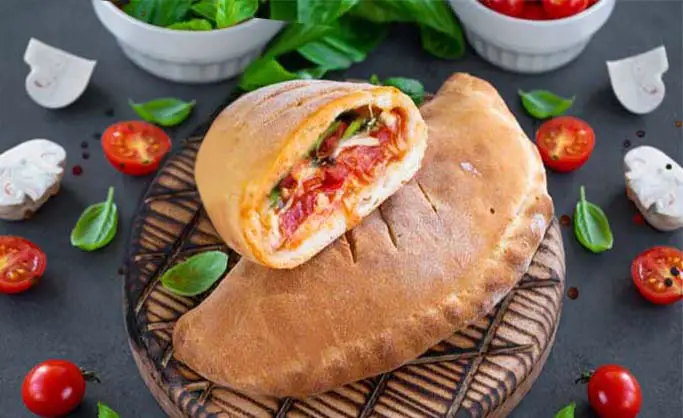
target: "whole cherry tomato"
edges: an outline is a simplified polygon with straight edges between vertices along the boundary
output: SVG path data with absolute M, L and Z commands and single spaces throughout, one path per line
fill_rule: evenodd
M 545 10 L 540 2 L 527 2 L 525 5 L 522 17 L 523 19 L 532 20 L 548 20 Z
M 638 414 L 640 410 L 642 401 L 642 395 L 640 385 L 634 376 L 626 368 L 616 365 L 605 365 L 600 367 L 592 373 L 588 373 L 578 380 L 589 383 L 587 387 L 589 403 L 592 408 L 600 418 L 635 418 Z
M 35 366 L 25 377 L 22 387 L 22 396 L 25 406 L 33 413 L 44 418 L 57 418 L 62 417 L 73 411 L 82 401 L 85 393 L 86 379 L 94 379 L 92 373 L 84 372 L 72 363 L 64 360 L 49 360 Z
M 543 0 L 543 6 L 549 19 L 560 19 L 572 16 L 582 12 L 588 7 L 589 0 Z
M 525 4 L 525 0 L 481 0 L 481 3 L 487 7 L 497 12 L 508 16 L 515 17 L 522 17 L 524 10 Z

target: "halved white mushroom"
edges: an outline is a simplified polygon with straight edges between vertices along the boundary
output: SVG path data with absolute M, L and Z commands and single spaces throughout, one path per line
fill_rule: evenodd
M 649 224 L 662 231 L 671 231 L 683 227 L 683 170 L 679 164 L 658 149 L 650 146 L 640 146 L 628 152 L 624 159 L 625 173 L 627 193 L 630 199 L 634 202 Z
M 607 65 L 612 87 L 618 99 L 625 108 L 635 114 L 644 114 L 652 112 L 662 103 L 666 90 L 662 77 L 669 67 L 666 50 L 663 45 L 648 52 L 616 61 L 608 61 Z
M 52 196 L 58 192 L 63 175 L 66 158 L 66 152 L 60 145 L 45 139 L 33 139 L 20 144 L 0 154 L 0 219 L 9 220 L 20 220 L 28 218 L 35 212 Z
M 32 68 L 26 79 L 25 87 L 28 94 L 36 103 L 44 107 L 53 109 L 65 107 L 77 100 L 85 91 L 95 67 L 96 61 L 88 60 L 48 45 L 32 37 L 24 54 L 24 61 Z

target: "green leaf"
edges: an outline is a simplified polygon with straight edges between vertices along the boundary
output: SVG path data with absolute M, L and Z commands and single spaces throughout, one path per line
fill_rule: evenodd
M 381 85 L 381 81 L 377 75 L 378 74 L 372 74 L 369 79 L 369 82 L 374 85 Z
M 175 266 L 165 272 L 160 279 L 164 287 L 176 294 L 184 296 L 195 296 L 206 291 L 223 276 L 228 264 L 228 255 L 219 251 L 209 251 L 191 257 L 182 263 Z
M 580 199 L 576 206 L 574 217 L 574 230 L 577 240 L 587 249 L 595 253 L 600 253 L 611 249 L 613 245 L 613 237 L 607 217 L 600 207 L 587 201 L 585 195 L 585 189 L 582 185 L 580 188 Z
M 116 235 L 118 222 L 118 216 L 117 207 L 113 200 L 114 192 L 114 187 L 108 189 L 107 201 L 92 205 L 85 210 L 77 222 L 71 234 L 71 244 L 76 247 L 85 251 L 93 251 L 101 248 L 109 244 Z
M 278 36 L 264 55 L 264 57 L 273 58 L 286 53 L 294 51 L 298 48 L 312 41 L 318 40 L 334 29 L 334 28 L 328 25 L 320 25 L 293 23 L 287 26 Z
M 273 58 L 265 58 L 265 57 L 253 62 L 245 71 L 242 75 L 238 86 L 245 91 L 250 91 L 272 84 L 280 82 L 298 79 L 300 78 L 298 75 L 287 70 L 278 62 Z
M 561 115 L 571 108 L 574 102 L 574 98 L 569 99 L 564 98 L 546 90 L 534 90 L 529 92 L 525 92 L 520 90 L 519 94 L 521 98 L 523 106 L 528 113 L 535 118 L 540 119 L 544 119 Z
M 253 17 L 258 9 L 259 5 L 259 0 L 217 0 L 216 6 L 217 10 L 215 19 L 217 28 L 224 28 L 233 26 L 243 21 Z
M 192 12 L 200 17 L 215 23 L 216 14 L 217 10 L 216 4 L 217 0 L 200 0 L 200 1 L 193 3 L 191 7 Z
M 347 139 L 351 137 L 355 134 L 365 125 L 367 125 L 369 118 L 357 118 L 351 122 L 347 127 L 343 133 L 341 139 L 343 140 Z
M 126 13 L 141 21 L 155 25 L 165 27 L 184 20 L 189 12 L 192 5 L 192 0 L 131 0 L 123 9 Z
M 572 403 L 568 405 L 558 412 L 555 416 L 555 418 L 574 418 L 574 414 L 576 405 L 573 401 Z
M 290 22 L 296 22 L 298 18 L 297 0 L 270 0 L 270 18 L 274 20 L 278 20 Z
M 399 77 L 388 78 L 382 83 L 386 86 L 392 86 L 397 88 L 410 97 L 418 106 L 424 101 L 425 91 L 424 87 L 420 81 L 414 79 Z
M 297 22 L 301 23 L 320 24 L 328 24 L 343 15 L 351 8 L 357 4 L 360 0 L 298 0 L 297 5 Z
M 205 19 L 193 19 L 183 22 L 177 22 L 167 27 L 170 29 L 191 31 L 209 31 L 214 29 L 211 22 Z
M 112 409 L 103 403 L 102 402 L 98 402 L 98 418 L 120 418 L 118 414 Z
M 443 32 L 438 31 L 426 25 L 422 25 L 420 28 L 422 45 L 425 50 L 436 57 L 444 59 L 456 59 L 461 57 L 464 52 L 464 41 L 461 31 L 456 35 L 449 35 Z
M 129 99 L 129 104 L 138 115 L 144 120 L 149 122 L 158 124 L 165 127 L 170 127 L 178 125 L 187 119 L 196 103 L 195 101 L 187 102 L 174 98 L 160 98 L 144 103 L 136 103 Z
M 414 21 L 412 17 L 403 14 L 400 9 L 395 8 L 392 4 L 386 5 L 381 1 L 360 1 L 349 13 L 354 16 L 363 18 L 372 22 L 379 23 L 404 22 L 409 22 Z
M 331 31 L 317 41 L 310 42 L 296 50 L 307 59 L 314 63 L 331 70 L 339 70 L 348 68 L 354 63 L 365 61 L 368 53 L 375 49 L 386 37 L 388 33 L 388 25 L 375 24 L 356 18 L 345 16 L 333 24 Z

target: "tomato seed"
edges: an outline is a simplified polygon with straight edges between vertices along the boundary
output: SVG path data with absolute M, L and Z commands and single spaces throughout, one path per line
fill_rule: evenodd
M 72 168 L 72 174 L 76 176 L 80 176 L 82 174 L 83 170 L 81 166 L 79 165 L 74 165 Z

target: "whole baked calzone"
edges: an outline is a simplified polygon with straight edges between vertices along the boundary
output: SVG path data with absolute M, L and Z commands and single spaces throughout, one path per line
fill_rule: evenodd
M 210 380 L 248 393 L 303 397 L 397 368 L 492 309 L 524 274 L 543 236 L 553 212 L 552 202 L 547 193 L 544 169 L 536 151 L 494 88 L 484 81 L 465 74 L 452 75 L 432 101 L 421 109 L 431 138 L 422 168 L 416 177 L 356 227 L 309 262 L 294 270 L 272 270 L 242 259 L 217 288 L 202 304 L 182 317 L 176 325 L 173 338 L 175 357 Z
M 224 110 L 214 122 L 202 143 L 196 162 L 195 178 L 204 207 L 215 228 L 228 245 L 243 256 L 271 268 L 293 268 L 307 261 L 362 220 L 415 175 L 419 168 L 427 145 L 427 129 L 418 109 L 410 98 L 394 87 L 322 80 L 300 80 L 276 84 L 244 95 Z

